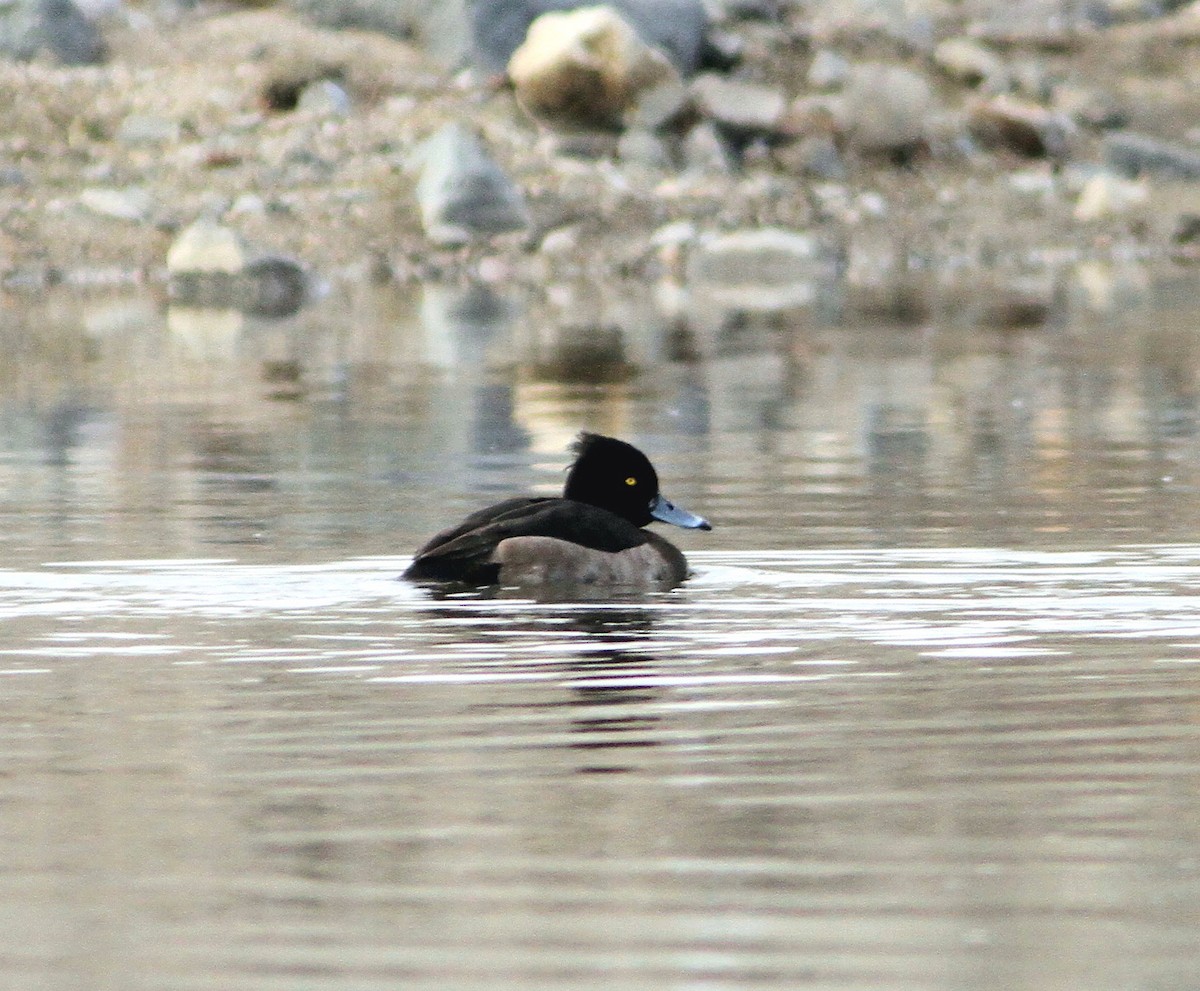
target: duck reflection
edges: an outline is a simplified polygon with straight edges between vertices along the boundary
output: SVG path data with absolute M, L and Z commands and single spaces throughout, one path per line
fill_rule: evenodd
M 573 768 L 579 774 L 624 773 L 638 769 L 630 758 L 616 759 L 616 754 L 656 747 L 662 742 L 655 737 L 662 717 L 645 708 L 663 695 L 652 680 L 658 664 L 652 651 L 655 611 L 636 602 L 581 605 L 578 595 L 562 598 L 562 608 L 538 610 L 532 618 L 522 620 L 508 610 L 497 616 L 496 634 L 509 644 L 535 639 L 561 644 L 562 658 L 559 663 L 546 663 L 539 654 L 538 671 L 548 670 L 561 674 L 569 694 L 549 702 L 528 698 L 512 703 L 488 703 L 488 710 L 550 711 L 567 710 L 569 718 L 562 741 L 551 745 L 588 753 L 588 759 Z M 472 598 L 529 600 L 516 597 L 513 590 L 495 589 L 472 594 Z M 458 609 L 428 609 L 429 617 L 453 622 L 463 618 Z

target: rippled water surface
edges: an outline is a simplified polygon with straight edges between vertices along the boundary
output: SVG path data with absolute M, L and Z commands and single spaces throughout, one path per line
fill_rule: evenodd
M 27 989 L 274 991 L 401 989 L 1194 989 L 1200 949 L 1200 315 L 1170 283 L 1146 283 L 1137 299 L 1107 308 L 1067 283 L 1062 312 L 1030 328 L 850 323 L 812 313 L 742 314 L 711 326 L 613 318 L 584 342 L 529 301 L 427 288 L 328 300 L 292 321 L 254 324 L 229 314 L 165 313 L 140 298 L 53 299 L 20 309 L 0 348 L 0 987 Z M 582 427 L 621 434 L 652 454 L 670 497 L 714 521 L 712 534 L 672 531 L 696 572 L 680 590 L 616 598 L 435 595 L 397 580 L 410 552 L 439 526 L 504 492 L 556 490 L 572 434 Z

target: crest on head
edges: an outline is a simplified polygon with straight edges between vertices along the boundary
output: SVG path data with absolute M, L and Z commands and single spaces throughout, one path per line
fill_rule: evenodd
M 576 458 L 569 469 L 564 492 L 566 498 L 602 507 L 617 513 L 640 527 L 651 520 L 650 507 L 658 495 L 659 481 L 655 470 L 646 456 L 636 448 L 621 440 L 589 432 L 582 432 L 570 447 Z

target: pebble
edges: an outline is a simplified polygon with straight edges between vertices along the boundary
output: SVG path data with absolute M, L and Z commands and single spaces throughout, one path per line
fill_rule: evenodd
M 1132 209 L 1145 203 L 1149 197 L 1149 191 L 1145 183 L 1127 179 L 1105 172 L 1096 175 L 1086 181 L 1079 195 L 1073 214 L 1076 219 L 1083 222 L 1105 219 L 1128 212 Z
M 1107 136 L 1104 143 L 1104 156 L 1108 165 L 1121 174 L 1131 178 L 1147 174 L 1182 179 L 1200 179 L 1200 152 L 1189 147 L 1160 140 L 1150 136 L 1134 132 L 1116 132 Z
M 852 147 L 862 153 L 892 155 L 909 152 L 927 142 L 929 123 L 936 109 L 932 88 L 923 75 L 906 67 L 883 64 L 863 64 L 855 67 L 851 78 L 844 90 L 841 102 L 835 112 L 840 129 Z
M 177 121 L 165 117 L 141 114 L 129 114 L 122 120 L 116 135 L 117 140 L 126 145 L 162 145 L 179 143 L 181 128 Z
M 91 212 L 102 216 L 134 223 L 144 223 L 153 212 L 154 204 L 152 197 L 144 189 L 132 187 L 124 189 L 92 188 L 83 190 L 79 197 L 80 204 Z
M 728 78 L 714 73 L 701 73 L 691 83 L 691 93 L 695 106 L 704 116 L 741 135 L 774 135 L 779 133 L 788 107 L 784 94 L 775 88 Z
M 986 147 L 1006 149 L 1028 157 L 1062 157 L 1066 154 L 1069 140 L 1075 129 L 1069 118 L 1033 103 L 1002 94 L 977 102 L 968 113 L 968 127 L 973 137 Z
M 351 99 L 345 89 L 331 79 L 320 79 L 307 84 L 300 93 L 297 104 L 297 110 L 318 116 L 335 117 L 345 117 L 351 112 Z
M 829 49 L 819 49 L 814 56 L 806 77 L 807 85 L 812 89 L 828 91 L 840 88 L 849 80 L 851 73 L 851 64 L 848 59 Z
M 998 83 L 1005 74 L 1006 66 L 1003 59 L 980 42 L 964 37 L 948 38 L 938 44 L 933 53 L 933 61 L 946 76 L 963 85 L 977 87 L 985 83 Z

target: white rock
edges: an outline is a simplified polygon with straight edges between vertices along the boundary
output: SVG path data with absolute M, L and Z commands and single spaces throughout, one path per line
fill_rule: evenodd
M 543 14 L 531 24 L 523 44 L 512 54 L 507 70 L 521 105 L 533 116 L 555 124 L 582 127 L 620 127 L 626 115 L 637 107 L 640 96 L 678 78 L 679 72 L 665 54 L 647 45 L 630 25 L 610 6 L 597 6 Z
M 170 273 L 236 273 L 243 270 L 248 260 L 248 252 L 240 237 L 232 230 L 206 218 L 202 218 L 184 230 L 172 245 L 167 254 L 167 268 Z
M 1128 180 L 1108 173 L 1101 173 L 1088 180 L 1082 188 L 1074 210 L 1074 219 L 1084 222 L 1110 217 L 1126 212 L 1146 202 L 1149 195 L 1145 182 Z
M 856 149 L 870 153 L 889 153 L 910 148 L 924 143 L 929 135 L 930 121 L 936 108 L 932 88 L 922 75 L 906 67 L 878 64 L 868 64 L 855 67 L 836 114 L 841 130 Z
M 80 194 L 79 201 L 82 206 L 94 213 L 115 219 L 138 223 L 146 221 L 154 209 L 154 203 L 149 193 L 140 188 L 133 187 L 125 189 L 92 188 L 83 190 Z

